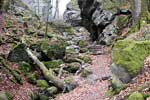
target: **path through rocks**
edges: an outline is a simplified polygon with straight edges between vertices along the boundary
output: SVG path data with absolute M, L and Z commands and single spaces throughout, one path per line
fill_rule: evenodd
M 110 71 L 109 67 L 110 61 L 110 57 L 108 53 L 106 53 L 102 55 L 92 55 L 92 57 L 93 61 L 91 66 L 90 67 L 90 68 L 93 73 L 93 75 L 97 76 L 98 78 L 96 82 L 89 82 L 84 80 L 84 81 L 79 80 L 81 81 L 78 83 L 80 83 L 78 87 L 72 91 L 56 98 L 56 100 L 109 100 L 106 95 L 106 91 L 108 90 L 108 85 L 109 85 L 107 80 L 100 80 L 104 77 L 106 77 L 110 75 L 111 74 Z M 101 50 L 100 48 L 99 50 Z

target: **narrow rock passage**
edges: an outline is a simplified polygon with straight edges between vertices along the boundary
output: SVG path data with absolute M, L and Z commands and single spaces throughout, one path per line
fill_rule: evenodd
M 111 74 L 109 68 L 110 61 L 110 57 L 108 53 L 107 53 L 103 55 L 92 55 L 92 57 L 93 61 L 91 66 L 90 67 L 90 68 L 93 73 L 94 76 L 95 74 L 98 78 L 98 80 L 97 81 L 93 83 L 85 81 L 81 81 L 80 79 L 79 86 L 80 87 L 78 87 L 72 91 L 57 98 L 55 99 L 58 100 L 109 100 L 109 98 L 107 98 L 105 94 L 108 89 L 108 83 L 107 79 L 106 81 L 101 80 L 102 77 L 106 77 L 110 75 Z

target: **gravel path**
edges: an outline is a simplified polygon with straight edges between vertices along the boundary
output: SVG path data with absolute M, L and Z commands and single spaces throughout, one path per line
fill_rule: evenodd
M 72 91 L 56 98 L 56 100 L 109 100 L 106 96 L 105 94 L 108 88 L 108 83 L 107 79 L 106 81 L 101 80 L 102 77 L 106 77 L 110 75 L 110 71 L 108 65 L 109 67 L 110 62 L 110 58 L 108 54 L 104 54 L 106 55 L 92 55 L 93 62 L 91 66 L 90 67 L 90 68 L 92 71 L 94 75 L 98 76 L 99 81 L 98 79 L 96 82 L 92 83 L 86 81 L 80 82 L 79 87 L 78 87 Z

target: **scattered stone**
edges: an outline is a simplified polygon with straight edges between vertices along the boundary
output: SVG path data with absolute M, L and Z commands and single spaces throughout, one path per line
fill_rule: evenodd
M 54 87 L 47 88 L 47 90 L 48 94 L 52 96 L 58 92 L 58 89 L 57 88 L 53 86 Z
M 77 62 L 73 62 L 67 65 L 69 66 L 66 68 L 65 69 L 71 73 L 76 73 L 77 70 L 81 68 L 81 64 Z

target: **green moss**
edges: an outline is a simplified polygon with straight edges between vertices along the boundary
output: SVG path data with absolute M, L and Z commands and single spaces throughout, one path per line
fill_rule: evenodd
M 66 32 L 70 33 L 68 34 L 70 35 L 74 33 L 75 33 L 75 31 L 73 27 L 68 27 L 70 28 L 66 28 L 65 31 Z
M 117 42 L 114 46 L 112 53 L 112 58 L 115 63 L 115 64 L 120 65 L 133 77 L 139 72 L 143 64 L 143 62 L 147 55 L 149 55 L 150 51 L 150 42 L 149 40 L 143 41 L 137 41 L 125 40 L 121 40 Z
M 114 93 L 116 94 L 121 93 L 119 92 L 125 88 L 125 85 L 119 80 L 117 76 L 113 75 L 112 78 L 112 84 Z
M 144 98 L 144 100 L 145 100 L 150 97 L 150 94 L 146 93 L 147 94 L 143 93 L 142 94 Z
M 6 91 L 8 92 L 5 93 L 8 99 L 9 100 L 13 100 L 14 95 L 10 92 Z
M 66 70 L 72 73 L 75 73 L 81 66 L 81 64 L 77 62 L 73 62 L 69 64 L 67 69 Z
M 33 27 L 29 28 L 26 28 L 24 29 L 24 33 L 28 35 L 33 34 L 36 32 L 33 28 Z
M 73 76 L 68 76 L 70 77 L 65 78 L 64 82 L 67 84 L 71 84 L 73 82 L 74 78 Z
M 37 84 L 35 84 L 39 87 L 44 89 L 49 87 L 49 85 L 47 81 L 45 80 L 37 80 Z
M 128 24 L 131 17 L 129 16 L 121 15 L 123 16 L 119 16 L 118 19 L 117 24 L 119 28 L 120 29 L 121 29 L 125 28 Z
M 25 73 L 27 73 L 31 71 L 31 65 L 30 64 L 25 62 L 21 62 L 19 65 L 19 69 L 23 71 Z
M 64 41 L 60 41 L 62 40 L 55 42 L 57 43 L 52 44 L 48 44 L 48 42 L 45 42 L 41 43 L 41 44 L 40 48 L 42 52 L 46 54 L 46 56 L 50 59 L 62 59 L 64 57 L 65 53 L 65 51 L 67 43 Z
M 27 77 L 28 82 L 33 83 L 31 84 L 36 84 L 36 82 L 37 78 L 35 73 L 29 73 L 28 72 Z
M 69 54 L 76 54 L 76 49 L 72 47 L 73 48 L 66 48 L 66 53 Z
M 104 0 L 103 2 L 103 6 L 105 10 L 111 10 L 109 11 L 114 12 L 116 8 L 116 6 L 115 2 L 113 2 L 110 0 Z
M 60 59 L 64 57 L 65 53 L 65 46 L 61 45 L 63 46 L 57 45 L 52 45 L 54 46 L 50 46 L 50 48 L 48 50 L 47 54 L 49 58 L 54 59 Z
M 112 97 L 116 94 L 114 90 L 112 89 L 114 88 L 110 88 L 106 93 L 106 96 L 111 97 Z
M 142 94 L 138 92 L 136 92 L 132 93 L 129 97 L 128 100 L 144 100 L 144 98 Z
M 141 19 L 133 25 L 130 29 L 128 33 L 129 34 L 131 34 L 137 32 L 147 24 L 146 20 L 144 18 L 143 20 Z
M 41 95 L 40 98 L 40 100 L 49 100 L 49 98 L 47 96 L 43 95 Z
M 109 90 L 107 92 L 107 96 L 111 97 L 119 93 L 120 93 L 121 90 L 125 89 L 126 85 L 125 87 L 125 84 L 122 83 L 117 77 L 118 76 L 113 75 L 112 78 L 112 80 L 110 80 L 111 84 L 111 88 L 109 88 Z
M 35 93 L 33 93 L 32 90 L 30 94 L 31 100 L 38 100 L 39 99 L 39 95 Z
M 88 69 L 84 69 L 81 73 L 81 76 L 85 78 L 92 74 L 92 71 Z
M 47 88 L 47 90 L 48 94 L 52 96 L 53 95 L 57 93 L 58 91 L 58 89 L 57 88 L 53 86 L 54 87 Z
M 84 48 L 88 45 L 87 44 L 85 41 L 81 40 L 79 42 L 79 46 L 80 48 Z
M 50 68 L 54 69 L 52 68 L 58 68 L 62 63 L 63 65 L 63 61 L 59 60 L 55 60 L 51 61 L 43 62 L 44 64 L 48 69 Z
M 6 28 L 10 28 L 14 27 L 14 23 L 10 16 L 5 16 L 5 18 Z
M 11 74 L 12 74 L 15 80 L 12 81 L 16 82 L 20 84 L 23 84 L 23 81 L 21 76 L 19 72 L 14 70 L 12 70 Z
M 79 59 L 83 60 L 85 63 L 92 63 L 92 60 L 90 56 L 87 55 L 79 57 Z
M 0 91 L 0 100 L 13 100 L 14 95 L 10 92 L 6 91 Z

